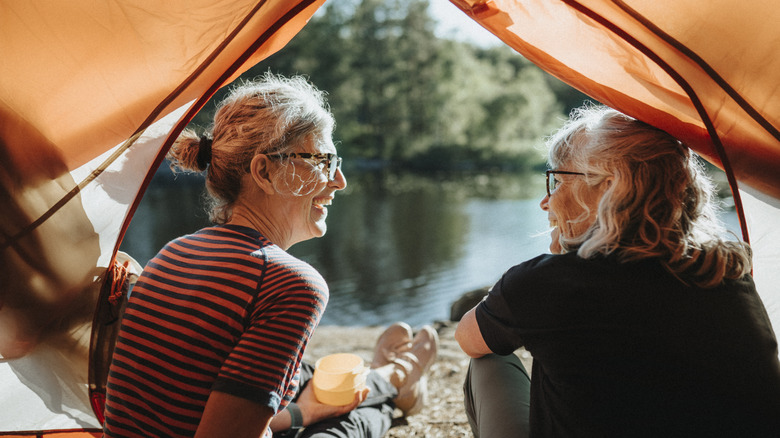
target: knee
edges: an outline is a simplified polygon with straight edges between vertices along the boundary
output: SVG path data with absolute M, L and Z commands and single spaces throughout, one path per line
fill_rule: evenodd
M 499 384 L 502 382 L 520 380 L 530 380 L 530 376 L 520 360 L 516 355 L 512 354 L 505 356 L 494 354 L 490 354 L 480 358 L 472 359 L 471 360 L 467 374 L 466 384 L 479 387 L 484 385 Z
M 464 383 L 464 392 L 473 394 L 490 383 L 497 374 L 497 371 L 503 368 L 501 364 L 501 356 L 492 354 L 477 358 L 471 358 Z

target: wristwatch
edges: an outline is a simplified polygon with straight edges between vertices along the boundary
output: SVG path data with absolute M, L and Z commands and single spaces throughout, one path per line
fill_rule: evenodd
M 302 413 L 299 406 L 295 402 L 290 402 L 287 407 L 287 409 L 290 415 L 291 421 L 290 430 L 296 431 L 303 427 L 303 418 Z

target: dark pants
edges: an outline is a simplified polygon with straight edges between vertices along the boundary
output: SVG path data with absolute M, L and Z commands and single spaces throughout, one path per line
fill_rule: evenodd
M 275 433 L 273 438 L 364 438 L 383 437 L 390 428 L 395 407 L 393 400 L 397 394 L 396 388 L 389 382 L 372 371 L 368 374 L 366 385 L 370 388 L 369 397 L 354 410 L 342 416 L 324 420 L 300 430 L 296 436 L 290 432 Z M 314 368 L 311 364 L 303 363 L 301 369 L 301 390 L 308 384 L 312 377 Z M 293 401 L 297 400 L 297 395 Z
M 491 354 L 471 361 L 464 386 L 466 414 L 475 437 L 490 438 L 529 437 L 530 377 L 519 359 L 516 355 L 502 356 Z

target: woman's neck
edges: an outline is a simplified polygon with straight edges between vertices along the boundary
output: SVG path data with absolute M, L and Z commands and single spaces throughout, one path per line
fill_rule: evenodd
M 279 227 L 274 225 L 268 218 L 252 210 L 245 208 L 240 205 L 236 205 L 233 209 L 230 220 L 226 224 L 248 227 L 257 231 L 270 241 L 286 251 L 291 245 L 285 237 L 285 233 Z

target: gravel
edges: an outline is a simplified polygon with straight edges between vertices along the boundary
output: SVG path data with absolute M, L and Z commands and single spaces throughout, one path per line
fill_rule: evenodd
M 396 409 L 393 425 L 387 434 L 386 438 L 398 438 L 417 437 L 438 438 L 473 437 L 464 409 L 462 388 L 469 362 L 468 357 L 460 349 L 453 336 L 457 322 L 444 321 L 431 324 L 437 331 L 440 339 L 438 355 L 428 374 L 428 396 L 425 408 L 418 414 L 407 418 L 403 417 L 400 410 Z M 385 328 L 377 326 L 363 327 L 319 326 L 315 332 L 307 348 L 304 358 L 312 362 L 321 357 L 332 353 L 349 352 L 362 356 L 368 363 L 372 359 L 375 342 Z M 529 371 L 531 358 L 527 353 L 520 351 L 519 355 Z

